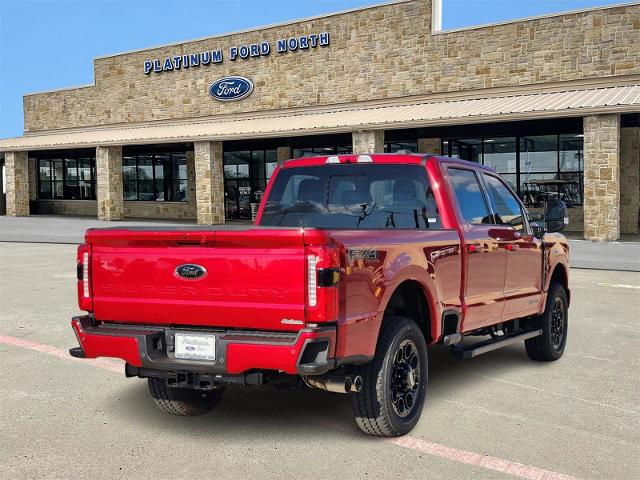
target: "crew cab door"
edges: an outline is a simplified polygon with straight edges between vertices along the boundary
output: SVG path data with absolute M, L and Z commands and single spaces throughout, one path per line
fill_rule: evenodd
M 459 216 L 466 249 L 466 276 L 463 280 L 464 289 L 463 296 L 466 307 L 462 328 L 466 332 L 497 323 L 502 320 L 506 263 L 506 250 L 500 247 L 499 233 L 495 227 L 487 199 L 483 193 L 480 179 L 474 169 L 455 166 L 447 169 L 449 180 L 458 204 Z
M 526 211 L 516 196 L 498 176 L 483 171 L 482 176 L 492 211 L 494 228 L 500 249 L 504 249 L 506 260 L 506 271 L 504 289 L 504 304 L 503 319 L 507 320 L 537 313 L 541 296 L 542 284 L 542 254 L 541 241 L 533 236 L 526 217 Z

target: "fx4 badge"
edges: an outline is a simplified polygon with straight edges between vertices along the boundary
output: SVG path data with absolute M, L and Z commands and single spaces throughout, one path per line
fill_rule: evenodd
M 376 260 L 378 257 L 378 251 L 373 249 L 350 249 L 348 252 L 350 261 L 357 260 Z

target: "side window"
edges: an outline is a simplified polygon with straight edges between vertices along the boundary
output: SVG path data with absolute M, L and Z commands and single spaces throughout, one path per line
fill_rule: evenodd
M 491 175 L 483 174 L 486 182 L 488 194 L 496 217 L 495 224 L 506 224 L 512 226 L 518 231 L 523 231 L 525 227 L 523 213 L 520 205 L 518 201 L 500 179 Z
M 492 220 L 477 178 L 474 172 L 470 170 L 453 168 L 449 168 L 448 172 L 451 184 L 464 219 L 471 224 L 491 224 Z

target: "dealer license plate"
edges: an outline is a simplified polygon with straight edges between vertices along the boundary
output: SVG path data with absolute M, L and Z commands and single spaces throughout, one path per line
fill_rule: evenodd
M 215 360 L 215 335 L 199 334 L 195 334 L 175 333 L 175 357 L 180 359 L 199 360 Z

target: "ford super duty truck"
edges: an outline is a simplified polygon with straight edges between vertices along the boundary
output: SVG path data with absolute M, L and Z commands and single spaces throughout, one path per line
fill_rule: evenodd
M 112 228 L 87 230 L 85 243 L 78 248 L 77 265 L 79 307 L 88 314 L 71 319 L 80 346 L 69 351 L 75 358 L 115 357 L 125 360 L 125 375 L 148 379 L 150 393 L 162 410 L 179 415 L 201 414 L 216 406 L 228 385 L 274 385 L 293 379 L 310 387 L 350 394 L 355 421 L 366 434 L 394 437 L 409 432 L 420 418 L 427 391 L 427 344 L 445 345 L 463 359 L 524 340 L 528 356 L 537 361 L 553 361 L 561 357 L 566 345 L 570 294 L 568 286 L 568 244 L 559 232 L 566 222 L 566 208 L 560 200 L 549 199 L 544 213 L 529 213 L 509 185 L 492 170 L 477 164 L 449 158 L 422 155 L 374 154 L 302 158 L 282 163 L 273 174 L 253 226 L 234 231 L 200 227 L 174 229 Z

